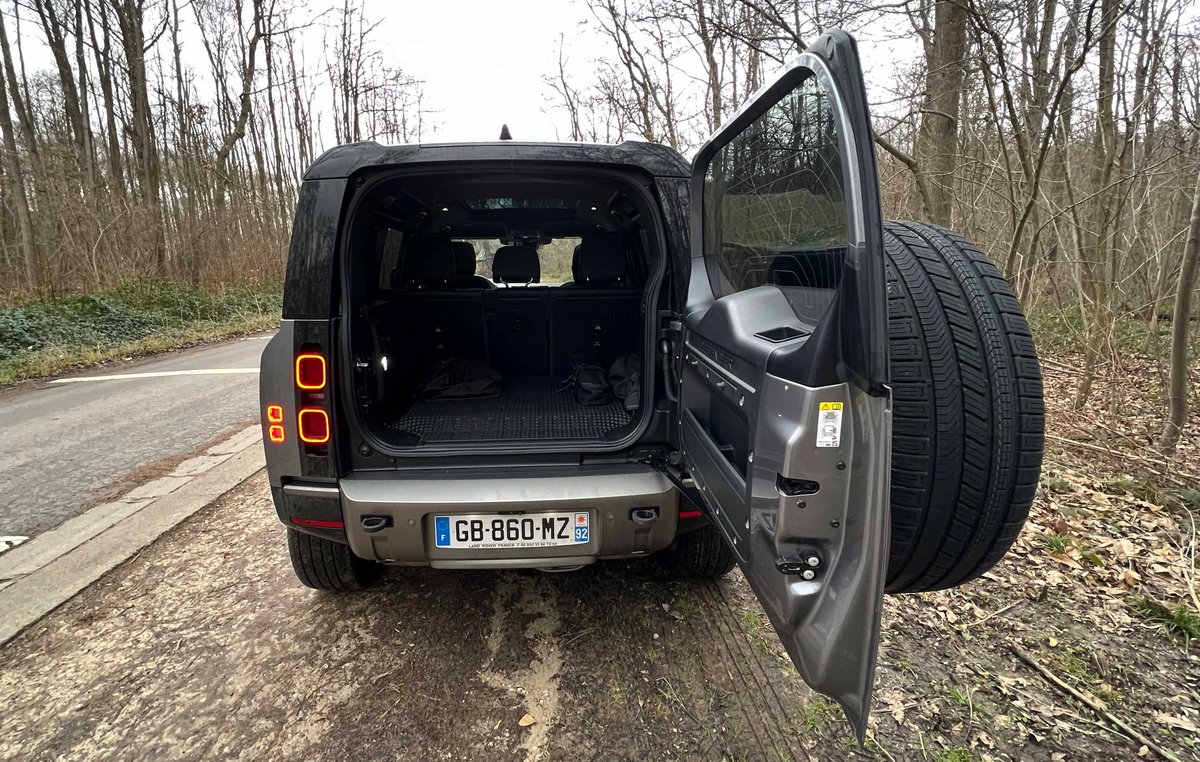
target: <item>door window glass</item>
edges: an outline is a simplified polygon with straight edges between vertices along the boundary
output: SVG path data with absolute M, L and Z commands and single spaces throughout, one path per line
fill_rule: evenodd
M 707 168 L 704 193 L 704 248 L 715 297 L 757 287 L 771 284 L 785 290 L 800 316 L 816 319 L 830 300 L 839 282 L 849 236 L 842 155 L 833 101 L 813 74 L 716 152 Z

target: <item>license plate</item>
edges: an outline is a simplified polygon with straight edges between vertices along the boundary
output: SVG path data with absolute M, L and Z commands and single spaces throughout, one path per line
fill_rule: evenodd
M 581 511 L 568 513 L 543 513 L 519 515 L 475 514 L 434 517 L 435 546 L 439 548 L 470 549 L 531 548 L 577 545 L 588 543 L 590 537 L 590 513 Z

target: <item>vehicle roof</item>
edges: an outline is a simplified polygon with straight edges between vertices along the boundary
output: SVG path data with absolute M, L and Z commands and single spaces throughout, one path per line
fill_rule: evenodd
M 619 165 L 637 167 L 655 176 L 688 177 L 691 173 L 691 167 L 678 152 L 668 146 L 640 141 L 627 141 L 614 145 L 575 143 L 540 143 L 502 141 L 498 142 L 384 145 L 374 142 L 363 142 L 343 145 L 330 149 L 316 159 L 305 174 L 305 180 L 347 177 L 362 169 L 424 163 L 488 162 L 575 162 L 602 165 Z

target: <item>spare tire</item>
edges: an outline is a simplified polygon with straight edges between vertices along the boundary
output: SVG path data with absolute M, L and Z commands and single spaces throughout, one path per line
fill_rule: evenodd
M 1029 326 L 1014 293 L 993 263 L 977 248 L 953 232 L 934 225 L 906 222 L 887 222 L 885 231 L 890 367 L 893 402 L 891 494 L 891 536 L 886 588 L 889 593 L 918 592 L 953 587 L 982 575 L 1002 558 L 1022 529 L 1037 488 L 1043 451 L 1044 410 L 1041 371 Z

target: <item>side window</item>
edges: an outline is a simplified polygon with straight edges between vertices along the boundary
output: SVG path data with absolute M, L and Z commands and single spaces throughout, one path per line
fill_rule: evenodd
M 538 252 L 541 269 L 541 282 L 545 284 L 561 284 L 573 281 L 572 267 L 573 257 L 575 248 L 581 244 L 581 239 L 577 236 L 567 238 L 555 238 L 549 243 L 538 246 Z
M 814 74 L 809 76 L 714 155 L 707 169 L 704 192 L 704 249 L 714 295 L 718 297 L 769 284 L 784 290 L 800 318 L 814 323 L 828 306 L 839 283 L 849 235 L 842 154 L 833 102 Z

